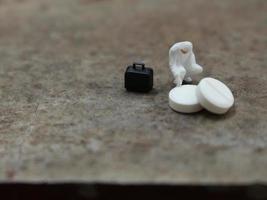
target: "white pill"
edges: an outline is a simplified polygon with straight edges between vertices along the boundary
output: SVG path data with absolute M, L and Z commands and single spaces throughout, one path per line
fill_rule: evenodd
M 173 110 L 184 113 L 191 113 L 200 111 L 202 108 L 200 104 L 196 95 L 196 88 L 198 88 L 194 85 L 181 85 L 183 86 L 173 88 L 169 93 L 169 105 Z
M 221 114 L 225 113 L 233 106 L 234 102 L 234 98 L 232 93 L 228 87 L 223 83 L 220 81 L 213 78 L 205 78 L 200 81 L 200 82 L 197 87 L 197 97 L 200 103 L 203 107 L 209 111 L 217 114 Z

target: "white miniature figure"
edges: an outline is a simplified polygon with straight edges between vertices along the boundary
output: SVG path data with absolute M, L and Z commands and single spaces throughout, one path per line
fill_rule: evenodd
M 193 52 L 193 46 L 191 42 L 185 41 L 184 42 L 180 42 L 175 44 L 170 48 L 169 53 L 169 66 L 174 77 L 174 82 L 177 86 L 181 86 L 184 79 L 187 82 L 192 82 L 191 75 L 202 73 L 203 69 L 201 66 L 196 63 L 195 56 Z

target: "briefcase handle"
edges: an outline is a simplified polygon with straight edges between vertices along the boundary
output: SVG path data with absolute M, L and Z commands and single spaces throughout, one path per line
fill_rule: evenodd
M 134 62 L 133 64 L 133 68 L 136 69 L 136 66 L 141 66 L 142 68 L 140 69 L 144 70 L 145 68 L 145 64 L 144 63 L 140 63 Z

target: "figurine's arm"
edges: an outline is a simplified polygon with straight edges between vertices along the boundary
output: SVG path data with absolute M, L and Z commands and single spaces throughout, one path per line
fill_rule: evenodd
M 169 51 L 169 66 L 172 66 L 177 65 L 178 57 L 178 52 L 177 52 L 179 49 L 179 45 L 176 44 L 172 46 Z
M 194 53 L 192 53 L 190 58 L 191 66 L 191 70 L 192 68 L 191 72 L 194 74 L 197 74 L 202 73 L 203 69 L 202 66 L 198 65 L 196 62 L 195 56 Z

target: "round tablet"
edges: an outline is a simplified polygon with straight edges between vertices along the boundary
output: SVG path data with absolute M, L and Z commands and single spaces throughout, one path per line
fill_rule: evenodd
M 194 85 L 181 85 L 183 86 L 173 88 L 169 93 L 169 105 L 173 110 L 184 113 L 191 113 L 200 111 L 202 108 L 200 104 L 196 95 L 196 88 L 198 88 Z
M 211 112 L 218 114 L 222 114 L 225 113 L 233 106 L 234 102 L 234 98 L 232 93 L 228 87 L 223 83 L 220 81 L 213 78 L 205 78 L 200 81 L 200 82 L 197 87 L 197 96 L 200 103 L 203 107 Z

